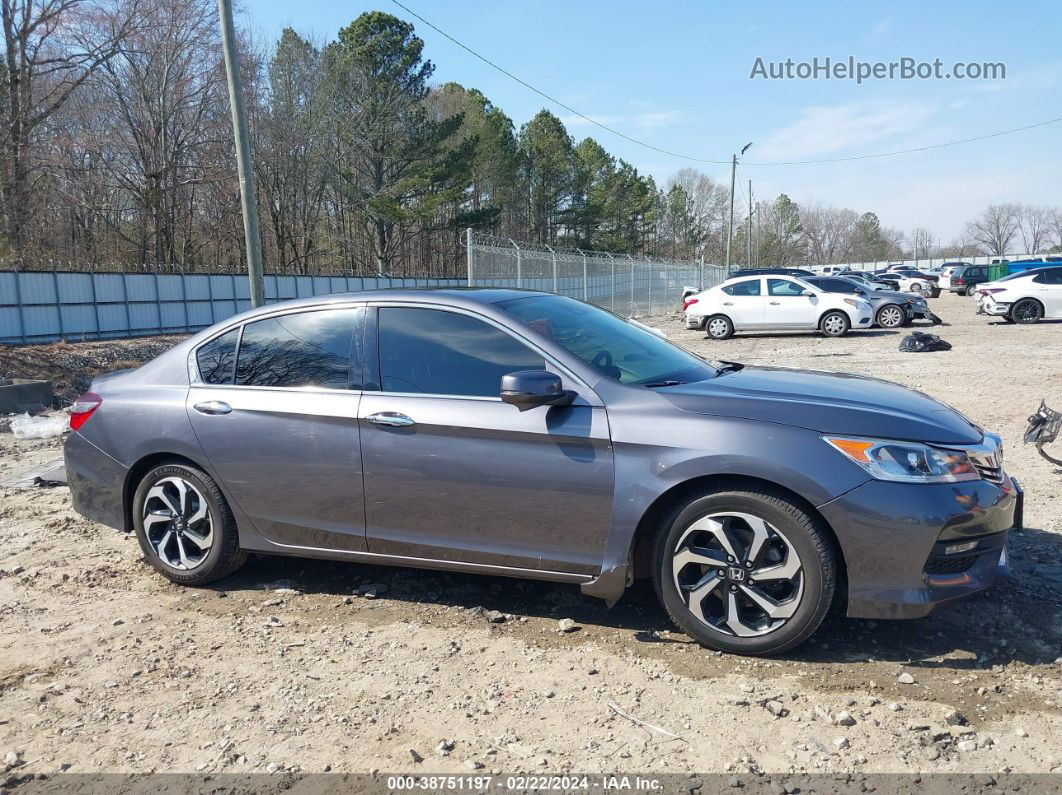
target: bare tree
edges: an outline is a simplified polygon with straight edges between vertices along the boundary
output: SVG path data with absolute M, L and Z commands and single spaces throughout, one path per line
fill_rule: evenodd
M 0 0 L 0 18 L 3 28 L 5 54 L 0 102 L 2 106 L 3 128 L 0 132 L 0 196 L 5 214 L 7 243 L 15 252 L 21 253 L 25 242 L 24 230 L 33 205 L 33 182 L 36 176 L 32 151 L 43 126 L 93 74 L 112 58 L 132 29 L 137 10 L 136 0 L 119 0 L 109 3 L 86 0 Z
M 969 224 L 967 228 L 967 235 L 985 249 L 986 253 L 996 256 L 1004 256 L 1017 234 L 1019 223 L 1019 207 L 1014 204 L 996 204 L 988 207 L 979 218 Z
M 922 227 L 917 227 L 911 231 L 910 237 L 911 253 L 915 259 L 926 259 L 932 256 L 933 240 L 933 235 L 932 230 Z
M 851 258 L 856 224 L 858 216 L 855 211 L 845 208 L 834 208 L 813 202 L 802 209 L 801 218 L 808 247 L 808 263 L 814 265 L 846 262 Z
M 1023 245 L 1023 253 L 1034 254 L 1039 252 L 1047 246 L 1050 238 L 1052 223 L 1052 209 L 1047 207 L 1027 205 L 1019 205 L 1018 210 L 1018 229 Z

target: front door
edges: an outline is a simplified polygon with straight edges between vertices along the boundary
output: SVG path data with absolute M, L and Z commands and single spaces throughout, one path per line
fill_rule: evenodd
M 202 346 L 197 353 L 201 382 L 191 386 L 186 407 L 197 438 L 227 493 L 263 537 L 280 545 L 323 549 L 364 550 L 364 514 L 357 414 L 360 397 L 362 316 L 365 310 L 357 307 L 294 312 L 257 320 L 235 330 Z
M 766 327 L 783 329 L 814 328 L 817 324 L 819 298 L 815 295 L 808 296 L 802 295 L 807 288 L 792 280 L 781 278 L 767 278 L 767 300 L 765 308 L 765 323 Z
M 574 406 L 519 410 L 498 398 L 501 375 L 511 372 L 552 367 L 542 354 L 487 319 L 460 311 L 406 306 L 381 306 L 378 310 L 378 391 L 365 390 L 359 409 L 364 477 L 368 551 L 374 553 L 509 567 L 590 574 L 598 571 L 612 507 L 613 461 L 605 411 L 593 393 L 565 377 L 566 387 L 581 392 Z

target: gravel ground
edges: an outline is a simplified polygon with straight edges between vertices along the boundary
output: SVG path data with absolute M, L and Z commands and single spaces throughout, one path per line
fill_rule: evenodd
M 169 585 L 143 564 L 136 541 L 73 514 L 66 488 L 0 492 L 0 758 L 6 755 L 10 784 L 29 773 L 58 771 L 243 773 L 292 771 L 589 772 L 723 773 L 751 783 L 793 772 L 857 775 L 888 772 L 1062 773 L 1062 531 L 1060 473 L 1020 443 L 1026 417 L 1044 397 L 1062 409 L 1062 323 L 1016 328 L 974 316 L 970 300 L 947 295 L 932 304 L 949 325 L 935 330 L 955 345 L 951 353 L 900 354 L 898 333 L 864 332 L 840 340 L 774 335 L 709 342 L 672 318 L 651 319 L 684 345 L 710 356 L 752 363 L 860 372 L 895 380 L 943 399 L 1005 436 L 1009 468 L 1028 488 L 1027 529 L 1011 538 L 1015 577 L 952 610 L 915 622 L 829 620 L 811 642 L 781 659 L 758 660 L 712 654 L 670 629 L 649 588 L 640 583 L 611 611 L 573 586 L 292 559 L 258 558 L 216 588 L 190 589 Z M 0 433 L 0 478 L 58 455 L 59 441 L 21 441 Z

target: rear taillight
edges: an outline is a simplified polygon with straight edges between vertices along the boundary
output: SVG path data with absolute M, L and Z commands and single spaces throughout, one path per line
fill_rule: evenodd
M 683 310 L 685 311 L 690 306 L 699 302 L 699 299 L 695 297 L 689 297 L 684 300 Z
M 77 431 L 99 407 L 103 402 L 101 397 L 97 394 L 92 392 L 88 392 L 79 397 L 74 403 L 71 408 L 70 417 L 70 428 Z
M 959 285 L 964 284 L 964 281 L 962 277 L 956 277 L 952 279 L 953 284 Z
M 1006 288 L 989 288 L 979 290 L 979 292 L 986 295 L 990 295 L 1006 291 Z

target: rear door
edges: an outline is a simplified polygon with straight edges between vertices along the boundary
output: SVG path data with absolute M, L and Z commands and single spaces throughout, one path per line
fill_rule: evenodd
M 1057 268 L 1050 268 L 1033 278 L 1034 295 L 1043 303 L 1045 310 L 1045 316 L 1051 318 L 1062 318 L 1062 267 Z
M 813 328 L 817 325 L 819 300 L 817 295 L 808 296 L 802 295 L 806 288 L 800 283 L 786 278 L 767 278 L 767 300 L 765 310 L 765 327 L 784 329 Z
M 731 318 L 736 330 L 761 328 L 764 321 L 764 298 L 761 277 L 752 277 L 721 288 L 723 294 L 721 303 L 724 312 Z
M 262 536 L 277 544 L 310 548 L 356 550 L 365 549 L 363 494 L 357 414 L 361 391 L 364 306 L 350 306 L 286 312 L 251 322 L 201 346 L 196 354 L 201 379 L 189 389 L 187 408 L 195 433 L 227 496 L 234 500 Z
M 369 552 L 425 559 L 583 574 L 594 574 L 599 568 L 612 505 L 613 460 L 605 409 L 595 394 L 510 331 L 481 316 L 455 309 L 381 304 L 377 314 L 379 364 L 359 407 Z M 544 368 L 558 373 L 580 396 L 572 407 L 541 407 L 522 412 L 499 399 L 500 378 L 504 373 Z

